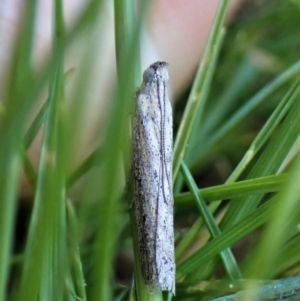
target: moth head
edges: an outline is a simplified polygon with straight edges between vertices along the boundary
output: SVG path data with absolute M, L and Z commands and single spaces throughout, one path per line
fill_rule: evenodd
M 155 71 L 156 73 L 155 69 L 150 66 L 150 67 L 145 70 L 143 74 L 143 80 L 145 84 L 150 84 L 154 81 L 155 75 Z
M 158 61 L 149 66 L 150 67 L 146 69 L 143 74 L 143 82 L 146 84 L 150 84 L 153 82 L 157 81 L 158 79 L 162 80 L 166 82 L 169 80 L 169 77 L 167 69 L 168 63 L 162 61 Z

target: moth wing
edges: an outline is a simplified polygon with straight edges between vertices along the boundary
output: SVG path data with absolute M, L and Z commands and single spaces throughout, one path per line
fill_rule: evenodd
M 160 138 L 158 114 L 157 107 L 148 94 L 140 93 L 137 98 L 136 117 L 135 121 L 133 153 L 134 157 L 133 159 L 134 165 L 133 167 L 135 180 L 135 196 L 136 216 L 138 225 L 138 236 L 142 261 L 142 270 L 146 271 L 144 276 L 147 282 L 155 284 L 157 281 L 157 272 L 155 260 L 156 231 L 157 223 L 157 208 L 159 193 L 160 159 Z
M 156 263 L 158 270 L 158 280 L 162 289 L 165 290 L 171 291 L 175 294 L 175 285 L 174 281 L 175 277 L 174 246 L 174 237 L 173 214 L 173 203 L 172 180 L 172 157 L 173 152 L 172 111 L 169 101 L 165 101 L 165 111 L 164 121 L 165 125 L 162 130 L 164 131 L 163 136 L 163 156 L 161 156 L 161 166 L 159 190 L 159 199 L 157 223 L 156 246 L 157 251 L 156 258 Z

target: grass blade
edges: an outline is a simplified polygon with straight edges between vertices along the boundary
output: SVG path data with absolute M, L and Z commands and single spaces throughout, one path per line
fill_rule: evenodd
M 298 120 L 298 113 L 300 109 L 300 103 L 297 96 L 300 92 L 300 86 L 293 96 L 293 103 L 287 115 L 283 121 L 280 127 L 266 148 L 249 173 L 248 178 L 255 178 L 276 173 L 282 163 L 288 154 L 289 151 L 295 142 L 299 135 L 300 127 Z M 261 200 L 261 196 L 252 196 L 241 202 L 235 202 L 231 205 L 222 222 L 222 227 L 226 227 L 233 224 L 236 221 L 245 216 L 255 208 Z
M 272 215 L 274 207 L 274 200 L 272 199 L 255 210 L 250 214 L 242 220 L 238 222 L 233 226 L 229 227 L 223 231 L 220 235 L 209 242 L 201 249 L 197 251 L 191 256 L 186 260 L 178 266 L 178 280 L 182 275 L 193 274 L 197 270 L 220 252 L 226 248 L 231 246 L 240 239 L 242 238 L 268 221 Z M 197 280 L 194 276 L 194 281 L 198 281 Z
M 193 168 L 198 168 L 203 158 L 207 158 L 207 157 L 212 148 L 218 143 L 247 116 L 264 101 L 265 101 L 281 86 L 297 76 L 300 71 L 300 63 L 297 62 L 287 70 L 281 74 L 274 80 L 255 95 L 240 109 L 229 119 L 221 126 L 219 130 L 214 133 L 214 134 L 206 144 L 201 146 L 200 149 L 198 144 L 195 148 L 198 147 L 197 156 L 192 163 Z
M 201 194 L 204 199 L 208 202 L 217 201 L 221 199 L 226 200 L 238 197 L 264 193 L 277 192 L 282 188 L 282 184 L 286 182 L 287 176 L 283 174 L 278 175 L 274 175 L 237 182 L 230 184 L 225 184 L 201 189 Z M 191 203 L 193 199 L 193 195 L 189 192 L 185 192 L 177 195 L 175 195 L 175 204 L 180 206 L 181 205 L 187 205 Z M 198 193 L 200 194 L 200 189 Z
M 37 183 L 34 207 L 32 215 L 26 249 L 26 253 L 19 300 L 34 300 L 39 297 L 42 299 L 63 300 L 63 286 L 66 268 L 65 264 L 66 260 L 66 241 L 65 190 L 66 158 L 64 153 L 65 149 L 64 102 L 64 80 L 63 65 L 64 43 L 64 27 L 62 7 L 62 3 L 58 0 L 55 4 L 55 31 L 53 44 L 54 48 L 55 65 L 50 87 L 49 106 L 49 110 L 45 126 L 45 134 L 42 147 L 42 151 Z
M 19 173 L 21 164 L 20 151 L 20 144 L 23 127 L 30 108 L 33 101 L 27 97 L 30 92 L 30 88 L 33 82 L 32 73 L 32 64 L 33 29 L 35 21 L 35 16 L 36 0 L 24 2 L 25 8 L 23 18 L 20 23 L 20 30 L 18 36 L 15 41 L 13 58 L 12 58 L 8 84 L 4 101 L 3 112 L 0 123 L 0 188 L 0 243 L 1 247 L 0 256 L 0 301 L 3 301 L 5 297 L 7 281 L 10 268 L 10 254 L 12 246 L 14 225 L 19 178 Z
M 212 61 L 215 61 L 214 56 L 218 55 L 218 50 L 223 37 L 222 29 L 229 4 L 230 1 L 224 1 L 220 2 L 216 15 L 212 30 L 209 39 L 200 67 L 197 72 L 196 76 L 182 119 L 177 135 L 174 146 L 173 171 L 174 182 L 175 181 L 180 167 L 180 162 L 184 157 L 187 145 L 188 145 L 194 123 L 199 110 L 200 102 L 202 101 L 202 97 L 207 95 L 202 95 L 206 81 L 210 81 L 211 77 L 209 74 Z
M 193 179 L 193 178 L 184 162 L 182 160 L 181 171 L 182 173 L 187 185 L 192 193 L 193 196 L 196 201 L 198 207 L 205 223 L 212 237 L 214 238 L 218 237 L 221 233 L 212 215 L 206 205 L 204 200 L 199 192 L 196 184 Z M 223 263 L 228 274 L 231 279 L 241 279 L 241 274 L 238 267 L 234 257 L 230 249 L 226 249 L 221 251 L 220 255 L 222 259 Z

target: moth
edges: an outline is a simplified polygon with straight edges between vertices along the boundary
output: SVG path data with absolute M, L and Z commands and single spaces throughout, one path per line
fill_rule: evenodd
M 143 276 L 147 285 L 151 288 L 157 288 L 171 292 L 175 295 L 175 270 L 174 247 L 173 206 L 172 177 L 173 133 L 172 110 L 168 95 L 168 87 L 169 77 L 166 62 L 159 61 L 149 66 L 143 74 L 143 82 L 136 94 L 136 106 L 133 130 L 133 156 L 132 169 L 133 173 L 134 205 L 137 224 L 139 248 Z

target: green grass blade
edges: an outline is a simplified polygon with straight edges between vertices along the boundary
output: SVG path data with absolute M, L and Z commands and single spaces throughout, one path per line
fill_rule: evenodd
M 32 84 L 32 60 L 33 30 L 35 19 L 35 13 L 36 1 L 26 1 L 24 4 L 25 8 L 23 17 L 20 23 L 20 30 L 15 41 L 14 53 L 12 57 L 10 72 L 3 107 L 3 114 L 0 121 L 0 199 L 0 243 L 1 247 L 0 256 L 0 301 L 4 300 L 6 292 L 6 288 L 10 267 L 10 254 L 12 246 L 17 194 L 18 190 L 20 165 L 21 165 L 20 150 L 20 145 L 21 137 L 26 118 L 27 117 L 32 100 L 28 98 L 29 91 Z
M 26 150 L 29 148 L 37 134 L 41 127 L 44 122 L 45 117 L 49 106 L 49 99 L 47 99 L 40 109 L 38 113 L 32 122 L 30 126 L 26 132 L 23 139 L 24 146 Z M 72 75 L 74 70 L 70 68 L 65 74 L 65 82 L 67 82 Z
M 65 149 L 64 100 L 64 79 L 63 66 L 64 44 L 64 29 L 63 20 L 62 3 L 58 0 L 55 4 L 55 18 L 54 41 L 53 39 L 55 63 L 54 71 L 50 86 L 49 109 L 45 126 L 45 134 L 42 146 L 42 151 L 39 169 L 33 213 L 32 214 L 26 249 L 19 300 L 36 300 L 38 297 L 42 299 L 63 300 L 63 295 L 64 281 L 66 266 L 66 247 L 65 184 L 66 164 Z
M 223 38 L 223 34 L 222 30 L 226 14 L 230 1 L 224 1 L 220 2 L 216 15 L 212 30 L 205 51 L 200 67 L 197 72 L 195 80 L 182 118 L 175 142 L 174 147 L 173 170 L 174 180 L 175 182 L 180 166 L 180 162 L 184 157 L 187 145 L 189 144 L 189 141 L 199 108 L 203 96 L 206 97 L 206 95 L 202 95 L 206 81 L 210 82 L 211 76 L 207 76 L 210 72 L 211 62 L 215 61 L 214 58 L 218 53 L 218 49 Z
M 220 235 L 209 242 L 201 249 L 197 251 L 191 256 L 186 260 L 178 266 L 178 280 L 182 276 L 189 274 L 192 274 L 199 269 L 220 252 L 226 248 L 229 247 L 239 240 L 259 227 L 269 220 L 272 215 L 274 207 L 274 200 L 272 199 L 255 210 L 250 214 L 242 220 L 238 222 L 234 225 L 224 230 Z
M 190 190 L 196 202 L 201 214 L 204 221 L 212 237 L 215 238 L 219 236 L 221 232 L 213 217 L 213 216 L 207 207 L 204 200 L 199 192 L 196 184 L 193 178 L 183 160 L 180 168 L 186 183 Z M 225 268 L 228 274 L 231 279 L 241 279 L 241 274 L 235 259 L 230 249 L 226 249 L 221 251 L 220 255 L 222 259 Z
M 299 74 L 300 70 L 300 63 L 298 62 L 281 74 L 274 80 L 255 95 L 224 124 L 220 128 L 219 130 L 215 132 L 213 136 L 203 146 L 202 144 L 200 149 L 198 144 L 195 148 L 198 147 L 197 157 L 192 163 L 193 168 L 197 168 L 200 164 L 204 157 L 207 161 L 207 157 L 212 148 L 216 145 L 233 129 L 247 116 L 256 108 L 263 102 L 268 100 L 268 96 L 269 97 L 280 87 L 285 84 L 293 78 L 294 78 Z
M 100 146 L 87 157 L 71 174 L 68 178 L 67 181 L 67 188 L 69 188 L 78 180 L 89 171 L 97 165 L 99 165 L 102 163 L 97 160 L 97 158 L 102 157 L 101 155 L 102 147 Z
M 278 192 L 286 181 L 287 175 L 282 174 L 278 175 L 270 176 L 242 181 L 230 184 L 225 184 L 217 186 L 201 189 L 201 193 L 203 198 L 208 202 L 237 198 L 243 196 L 247 196 L 255 194 L 267 193 L 274 192 Z M 200 217 L 193 225 L 185 234 L 181 240 L 178 244 L 176 248 L 176 259 L 180 258 L 184 253 L 193 242 L 200 230 L 203 224 L 203 221 Z M 176 208 L 180 208 L 180 206 L 184 206 L 193 205 L 194 202 L 192 194 L 189 192 L 178 194 L 174 198 Z M 211 209 L 209 209 L 214 211 L 217 206 Z M 200 190 L 198 193 L 200 194 Z
M 236 180 L 236 179 L 245 168 L 252 158 L 262 147 L 267 140 L 271 135 L 274 129 L 280 122 L 283 118 L 286 113 L 294 102 L 297 97 L 298 93 L 296 89 L 298 88 L 298 80 L 287 93 L 287 94 L 278 106 L 261 131 L 250 147 L 250 152 L 248 151 L 245 156 L 240 163 L 233 173 L 225 183 L 230 183 Z M 261 197 L 261 194 L 259 194 L 259 190 L 256 190 L 254 186 L 252 191 L 245 187 L 241 189 L 245 193 L 249 192 L 249 204 L 253 209 Z M 243 198 L 239 198 L 235 200 L 236 207 L 238 206 L 236 202 L 240 202 L 239 207 L 242 207 L 245 200 L 246 194 Z M 210 208 L 213 213 L 220 203 L 219 201 L 215 203 L 211 204 Z M 277 192 L 282 186 L 275 187 L 273 186 Z M 225 188 L 226 187 L 230 189 L 232 185 L 225 184 Z M 232 198 L 237 198 L 232 195 L 232 197 L 225 197 L 225 199 Z M 225 216 L 225 220 L 221 223 L 226 223 L 227 216 Z M 233 190 L 230 192 L 234 193 L 235 189 L 233 185 Z M 257 183 L 259 183 L 261 179 L 259 179 Z M 250 204 L 252 201 L 252 207 Z M 248 210 L 247 208 L 245 212 Z
M 201 189 L 201 194 L 204 199 L 208 202 L 217 201 L 221 199 L 226 200 L 243 196 L 247 196 L 255 194 L 260 194 L 264 193 L 277 192 L 281 189 L 283 183 L 285 183 L 287 177 L 284 173 L 279 175 L 275 175 L 252 179 L 241 181 L 235 183 L 229 184 L 225 184 Z M 193 197 L 190 192 L 186 192 L 174 196 L 176 206 L 185 205 L 191 204 Z
M 222 301 L 245 300 L 279 300 L 286 299 L 290 301 L 295 301 L 299 300 L 300 296 L 300 279 L 299 275 L 294 277 L 290 277 L 285 279 L 281 279 L 271 283 L 265 285 L 255 289 L 249 290 L 241 291 L 233 295 L 223 296 L 210 301 Z
M 214 106 L 211 111 L 209 111 L 204 121 L 203 126 L 201 130 L 199 141 L 202 141 L 207 138 L 208 133 L 212 132 L 212 130 L 219 126 L 222 121 L 226 119 L 226 115 L 236 106 L 240 96 L 244 90 L 257 80 L 258 72 L 258 68 L 247 56 L 241 63 L 238 69 L 234 74 L 234 77 L 227 83 L 225 92 L 220 94 L 219 98 Z
M 1 147 L 0 156 L 0 167 L 2 171 L 7 170 L 6 173 L 0 176 L 0 195 L 1 199 L 0 206 L 0 242 L 1 246 L 0 259 L 1 264 L 0 267 L 0 300 L 4 301 L 6 287 L 10 266 L 10 254 L 12 246 L 13 234 L 13 224 L 15 216 L 18 181 L 21 160 L 20 160 L 18 152 L 16 150 L 16 145 L 7 145 L 7 147 Z M 6 159 L 4 163 L 4 158 Z
M 101 193 L 102 197 L 98 205 L 99 217 L 99 223 L 97 229 L 97 235 L 95 245 L 98 253 L 94 253 L 95 262 L 92 275 L 92 283 L 98 283 L 89 289 L 88 296 L 90 300 L 111 300 L 111 284 L 110 286 L 112 267 L 112 263 L 114 256 L 114 247 L 118 233 L 116 230 L 116 217 L 117 202 L 119 198 L 118 190 L 116 188 L 119 184 L 121 170 L 120 169 L 120 158 L 125 151 L 128 144 L 127 137 L 120 129 L 126 129 L 128 121 L 128 112 L 132 105 L 132 97 L 134 81 L 136 76 L 135 72 L 138 70 L 139 52 L 138 48 L 141 26 L 139 18 L 143 18 L 144 14 L 145 3 L 143 1 L 141 10 L 136 22 L 133 22 L 134 26 L 131 30 L 129 41 L 119 47 L 124 47 L 118 59 L 118 86 L 116 96 L 114 100 L 107 130 L 105 134 L 107 138 L 104 146 L 102 155 L 106 159 L 103 168 L 95 173 L 97 178 L 102 179 L 101 192 L 98 187 L 93 191 Z M 132 8 L 132 2 L 130 1 L 125 4 L 115 0 L 115 11 L 119 9 L 119 6 L 128 5 Z M 125 14 L 124 27 L 131 23 Z M 124 165 L 128 167 L 129 155 L 127 152 Z M 118 24 L 115 28 L 121 28 Z M 116 13 L 120 18 L 123 17 Z M 120 146 L 119 149 L 116 145 Z M 125 33 L 129 31 L 125 30 Z
M 261 149 L 265 144 L 272 134 L 275 129 L 281 121 L 288 111 L 293 103 L 295 97 L 298 95 L 293 93 L 297 93 L 297 89 L 299 86 L 299 80 L 297 80 L 287 93 L 280 103 L 276 108 L 262 129 L 256 137 L 240 162 L 231 175 L 229 180 L 235 180 L 240 176 L 247 166 L 255 156 Z
M 293 95 L 293 104 L 278 130 L 269 143 L 266 148 L 257 161 L 250 172 L 247 178 L 255 178 L 276 173 L 285 159 L 299 135 L 300 127 L 298 120 L 299 116 L 298 112 L 300 111 L 300 103 L 298 100 L 298 96 L 300 92 L 300 86 Z M 261 196 L 251 196 L 241 202 L 240 201 L 232 203 L 222 222 L 222 227 L 226 227 L 250 213 L 257 206 L 261 199 Z
M 33 165 L 23 147 L 22 145 L 21 147 L 21 151 L 23 162 L 23 167 L 28 181 L 33 191 L 35 189 L 37 178 L 37 174 L 35 169 Z
M 121 81 L 121 71 L 123 67 L 122 64 L 124 64 L 124 57 L 128 56 L 128 53 L 125 52 L 130 50 L 133 39 L 136 39 L 136 33 L 135 33 L 138 20 L 135 14 L 135 4 L 130 0 L 121 1 L 119 0 L 115 0 L 114 6 L 115 22 L 115 32 L 116 52 L 116 56 L 118 75 Z M 137 63 L 132 67 L 136 68 L 130 71 L 133 72 L 134 76 L 132 76 L 133 81 L 131 84 L 132 89 L 134 89 L 139 85 L 141 72 L 140 51 L 139 44 L 136 44 Z
M 75 291 L 76 295 L 79 299 L 83 301 L 87 300 L 86 296 L 85 287 L 84 274 L 83 276 L 82 264 L 80 256 L 79 248 L 78 235 L 78 226 L 77 219 L 74 207 L 70 201 L 68 201 L 67 206 L 67 215 L 68 227 L 67 227 L 69 239 L 70 249 L 69 251 L 71 275 L 72 275 L 74 280 L 71 279 L 70 281 L 74 282 Z
M 193 242 L 196 236 L 199 232 L 201 228 L 203 225 L 203 220 L 201 217 L 196 220 L 196 221 L 188 230 L 183 236 L 182 238 L 176 246 L 175 254 L 176 260 L 180 260 L 180 258 L 188 248 Z
M 290 237 L 292 233 L 291 229 L 294 225 L 290 223 L 292 214 L 297 211 L 299 207 L 299 201 L 300 193 L 299 189 L 300 173 L 300 157 L 299 155 L 292 167 L 292 170 L 288 176 L 289 178 L 284 188 L 276 197 L 276 203 L 272 217 L 265 229 L 261 238 L 260 243 L 256 246 L 255 250 L 247 261 L 246 274 L 250 278 L 267 279 L 273 275 L 273 270 L 282 254 L 280 252 L 281 248 Z M 296 226 L 299 222 L 299 219 L 296 223 Z M 264 265 L 264 269 L 260 268 Z
M 299 233 L 297 233 L 297 234 L 294 238 L 289 241 L 280 249 L 280 254 L 282 255 L 277 258 L 277 262 L 273 269 L 272 268 L 273 275 L 283 274 L 285 271 L 290 269 L 299 264 L 300 260 L 300 256 L 299 247 L 300 242 Z
M 37 177 L 35 169 L 32 163 L 31 162 L 29 157 L 25 151 L 29 148 L 45 120 L 49 105 L 49 100 L 48 98 L 41 108 L 28 129 L 25 134 L 23 140 L 23 142 L 25 150 L 22 150 L 23 164 L 23 166 L 27 179 L 31 186 L 33 190 L 34 190 L 36 183 L 36 179 Z M 65 81 L 66 83 L 70 76 L 73 72 L 73 68 L 65 73 Z
M 40 128 L 44 121 L 45 116 L 48 109 L 49 104 L 49 100 L 46 100 L 46 101 L 43 105 L 35 118 L 31 124 L 24 137 L 24 146 L 26 150 L 27 150 L 32 143 L 38 132 Z

